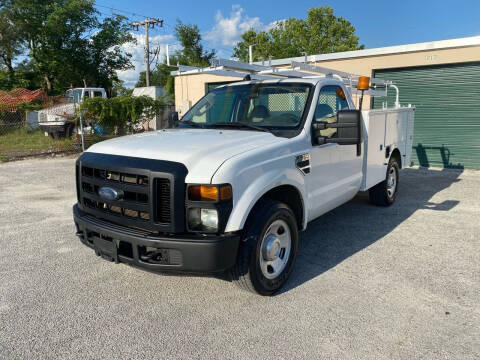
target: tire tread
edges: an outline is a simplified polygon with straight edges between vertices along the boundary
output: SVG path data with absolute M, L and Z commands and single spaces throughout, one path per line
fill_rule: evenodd
M 379 206 L 389 206 L 395 201 L 395 197 L 393 201 L 388 198 L 387 191 L 387 181 L 386 179 L 369 189 L 369 199 L 372 204 Z M 397 176 L 399 167 L 397 159 L 391 157 L 387 169 L 387 175 L 389 170 L 393 166 L 397 166 Z M 397 178 L 397 187 L 396 192 L 398 192 L 398 175 Z
M 230 279 L 241 289 L 258 294 L 260 293 L 255 287 L 251 279 L 250 266 L 250 260 L 256 249 L 256 238 L 259 234 L 255 233 L 260 224 L 258 221 L 258 214 L 266 214 L 271 209 L 275 207 L 279 207 L 287 210 L 291 213 L 292 219 L 296 219 L 287 205 L 275 200 L 266 199 L 260 201 L 253 209 L 244 227 L 245 231 L 238 251 L 237 260 L 235 264 L 229 271 Z M 270 295 L 275 291 L 262 293 L 262 295 Z M 296 226 L 294 231 L 297 230 Z

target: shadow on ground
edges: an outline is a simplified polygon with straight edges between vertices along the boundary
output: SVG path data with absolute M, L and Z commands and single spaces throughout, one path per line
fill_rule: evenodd
M 294 270 L 289 280 L 280 293 L 288 291 L 322 274 L 356 253 L 376 242 L 394 229 L 419 209 L 427 209 L 433 211 L 449 211 L 458 204 L 459 200 L 447 200 L 440 203 L 435 203 L 430 200 L 435 194 L 447 188 L 453 183 L 460 181 L 459 177 L 463 170 L 445 169 L 441 171 L 437 170 L 419 169 L 408 168 L 401 171 L 399 194 L 394 205 L 387 207 L 378 207 L 370 204 L 368 200 L 368 193 L 360 193 L 351 201 L 339 207 L 309 223 L 307 230 L 301 234 L 298 254 Z
M 452 199 L 437 203 L 429 201 L 435 194 L 447 188 L 452 184 L 462 180 L 458 178 L 464 170 L 458 169 L 431 170 L 423 168 L 408 168 L 401 170 L 399 194 L 395 203 L 389 207 L 374 206 L 368 201 L 368 192 L 361 192 L 352 200 L 309 223 L 307 230 L 300 234 L 299 249 L 294 269 L 290 278 L 286 284 L 276 295 L 284 293 L 322 274 L 356 253 L 371 245 L 392 231 L 416 211 L 422 209 L 427 209 L 431 211 L 449 211 L 457 205 L 460 201 Z M 209 277 L 213 275 L 205 274 L 163 273 L 163 275 L 182 277 L 186 276 Z M 231 281 L 230 276 L 226 273 L 214 275 L 220 280 Z

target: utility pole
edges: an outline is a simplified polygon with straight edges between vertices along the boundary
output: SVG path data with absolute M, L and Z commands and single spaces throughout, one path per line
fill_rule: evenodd
M 163 20 L 158 19 L 154 18 L 150 18 L 140 22 L 134 22 L 130 24 L 133 30 L 138 31 L 140 26 L 145 26 L 145 50 L 146 72 L 146 87 L 150 86 L 150 61 L 149 38 L 149 30 L 150 26 L 153 29 L 157 23 L 161 28 L 163 25 Z
M 166 44 L 166 60 L 167 66 L 170 66 L 169 51 L 169 44 Z

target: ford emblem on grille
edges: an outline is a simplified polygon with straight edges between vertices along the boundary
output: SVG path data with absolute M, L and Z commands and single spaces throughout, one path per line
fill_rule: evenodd
M 103 199 L 106 200 L 118 200 L 122 197 L 123 193 L 121 190 L 116 190 L 112 188 L 108 187 L 101 187 L 98 191 L 99 196 Z

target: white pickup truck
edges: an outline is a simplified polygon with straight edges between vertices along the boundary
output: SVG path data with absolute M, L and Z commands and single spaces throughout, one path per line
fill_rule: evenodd
M 43 109 L 38 112 L 40 129 L 48 136 L 49 134 L 52 138 L 57 139 L 65 137 L 68 138 L 72 136 L 74 124 L 72 120 L 73 119 L 78 108 L 85 98 L 101 97 L 106 99 L 107 95 L 104 88 L 75 88 L 67 90 L 66 95 L 66 101 L 67 102 Z
M 233 281 L 246 289 L 264 295 L 271 295 L 284 285 L 292 271 L 296 257 L 300 231 L 305 230 L 309 222 L 351 199 L 360 191 L 368 190 L 372 204 L 390 206 L 397 198 L 400 169 L 409 165 L 412 145 L 414 109 L 397 105 L 390 109 L 357 111 L 351 96 L 352 90 L 340 76 L 256 75 L 252 73 L 246 80 L 220 87 L 207 94 L 184 115 L 176 128 L 117 138 L 94 144 L 76 162 L 76 178 L 78 202 L 73 209 L 77 233 L 83 243 L 95 250 L 96 254 L 112 261 L 130 264 L 152 270 L 197 273 L 229 272 Z

